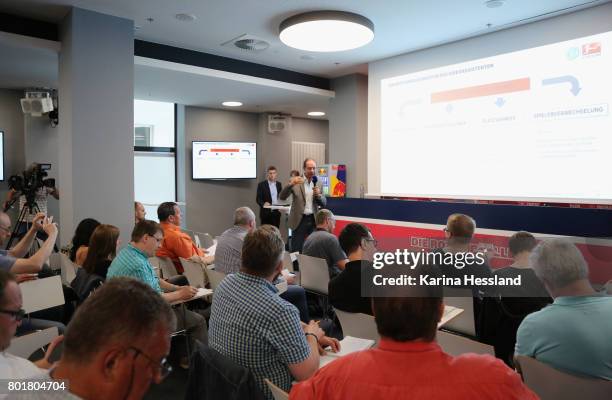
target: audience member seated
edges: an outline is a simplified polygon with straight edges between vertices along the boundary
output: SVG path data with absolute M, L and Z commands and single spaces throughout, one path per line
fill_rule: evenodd
M 135 213 L 135 224 L 137 224 L 137 223 L 145 220 L 146 212 L 146 211 L 143 204 L 137 201 L 134 203 Z
M 40 272 L 44 264 L 51 254 L 57 238 L 58 232 L 57 226 L 52 222 L 53 218 L 47 218 L 44 214 L 40 213 L 34 217 L 31 227 L 18 243 L 14 247 L 9 250 L 0 250 L 0 270 L 17 274 L 36 273 Z M 9 239 L 12 230 L 10 217 L 5 212 L 0 212 L 0 244 L 4 244 Z M 24 258 L 31 248 L 38 230 L 44 231 L 48 236 L 38 251 L 28 258 Z
M 588 279 L 588 266 L 578 248 L 568 240 L 560 238 L 543 241 L 534 250 L 530 258 L 532 267 L 554 300 L 553 304 L 527 316 L 518 328 L 515 354 L 533 357 L 557 369 L 573 374 L 608 380 L 612 380 L 612 347 L 609 342 L 612 335 L 612 297 L 599 295 L 594 291 Z
M 340 246 L 337 237 L 332 234 L 335 227 L 335 218 L 332 212 L 326 209 L 321 209 L 316 213 L 315 218 L 316 230 L 307 237 L 303 247 L 302 254 L 310 256 L 325 259 L 329 268 L 330 279 L 336 276 L 343 270 L 348 261 L 346 255 Z
M 191 286 L 179 286 L 172 284 L 157 277 L 149 260 L 155 253 L 163 239 L 163 230 L 155 221 L 146 220 L 136 224 L 131 236 L 131 243 L 120 251 L 112 262 L 107 274 L 107 279 L 120 276 L 132 277 L 149 285 L 169 303 L 189 300 L 197 293 L 197 289 Z M 203 316 L 189 310 L 175 308 L 179 329 L 189 329 L 192 342 L 196 339 L 207 344 L 207 335 L 206 322 Z
M 26 359 L 9 354 L 5 351 L 9 346 L 12 339 L 15 335 L 17 328 L 25 316 L 22 306 L 22 295 L 16 277 L 12 274 L 6 271 L 0 270 L 0 377 L 3 379 L 23 379 L 32 377 L 38 375 L 42 372 L 41 368 L 48 369 L 51 365 L 48 358 L 53 351 L 56 345 L 61 341 L 62 337 L 58 337 L 52 341 L 43 359 L 33 363 Z
M 249 207 L 240 207 L 234 211 L 234 226 L 223 232 L 221 236 L 217 238 L 217 245 L 215 255 L 215 270 L 227 274 L 236 273 L 240 271 L 241 267 L 241 260 L 244 238 L 248 232 L 252 232 L 256 226 L 256 218 L 254 213 Z M 284 277 L 279 277 L 275 283 L 278 283 L 282 279 L 286 279 L 288 284 L 286 291 L 280 294 L 282 298 L 296 306 L 300 313 L 300 320 L 304 322 L 309 322 L 309 316 L 305 290 L 300 286 L 294 285 L 294 280 L 289 276 Z
M 441 288 L 429 286 L 417 287 L 388 287 L 390 297 L 373 297 L 372 307 L 378 332 L 381 337 L 378 347 L 344 356 L 322 368 L 309 380 L 294 385 L 290 393 L 290 400 L 319 399 L 324 400 L 345 399 L 358 400 L 383 399 L 387 400 L 402 399 L 420 400 L 441 399 L 469 400 L 474 399 L 537 399 L 536 395 L 523 385 L 520 376 L 497 359 L 489 355 L 478 355 L 470 353 L 454 357 L 443 352 L 436 342 L 437 323 L 441 320 L 444 308 Z
M 75 233 L 71 243 L 71 247 L 69 257 L 72 262 L 81 267 L 87 256 L 87 252 L 90 239 L 93 232 L 100 223 L 96 220 L 91 218 L 86 218 L 79 223 L 75 231 Z
M 205 250 L 197 247 L 187 233 L 182 232 L 180 227 L 182 215 L 180 209 L 176 203 L 172 202 L 165 202 L 160 204 L 157 211 L 160 224 L 164 234 L 164 239 L 156 254 L 159 257 L 166 257 L 172 259 L 177 271 L 181 274 L 183 273 L 183 268 L 180 262 L 179 258 L 190 259 L 193 261 L 200 262 L 204 264 L 211 264 L 215 258 L 211 256 L 205 257 Z
M 82 268 L 78 269 L 75 279 L 71 282 L 71 286 L 79 297 L 81 303 L 90 295 L 90 293 L 102 284 L 105 280 L 110 266 L 117 253 L 119 245 L 119 238 L 120 232 L 118 228 L 112 225 L 100 224 L 94 231 L 90 239 L 88 252 Z
M 277 289 L 272 283 L 283 268 L 282 259 L 284 244 L 276 227 L 265 225 L 246 235 L 242 249 L 242 267 L 240 272 L 229 275 L 223 280 L 215 292 L 210 321 L 210 347 L 237 363 L 251 370 L 258 384 L 268 399 L 272 399 L 271 393 L 264 383 L 265 377 L 287 392 L 293 380 L 301 381 L 311 376 L 319 366 L 319 346 L 331 346 L 336 351 L 338 347 L 337 340 L 326 337 L 320 327 L 313 321 L 307 325 L 300 322 L 297 309 L 277 295 Z
M 77 311 L 69 326 L 64 342 L 64 348 L 60 359 L 53 369 L 37 378 L 48 380 L 60 380 L 67 383 L 67 391 L 59 393 L 52 391 L 39 391 L 18 395 L 20 399 L 34 400 L 71 399 L 103 400 L 112 399 L 142 399 L 151 383 L 160 383 L 170 372 L 171 368 L 166 360 L 170 347 L 170 336 L 175 328 L 174 316 L 170 308 L 157 293 L 147 285 L 133 279 L 125 278 L 112 279 L 87 299 Z
M 536 244 L 535 236 L 527 232 L 517 232 L 509 240 L 509 249 L 514 261 L 510 266 L 496 270 L 492 273 L 505 278 L 514 278 L 521 275 L 521 286 L 505 286 L 498 289 L 499 297 L 485 298 L 483 320 L 483 340 L 495 346 L 496 356 L 513 367 L 513 357 L 518 327 L 526 316 L 543 308 L 553 301 L 529 264 L 529 257 Z
M 361 273 L 362 269 L 371 268 L 374 255 L 376 251 L 376 241 L 367 227 L 358 223 L 350 223 L 344 227 L 339 236 L 339 243 L 343 250 L 348 256 L 349 262 L 345 264 L 345 269 L 336 277 L 329 282 L 329 299 L 332 306 L 340 310 L 356 313 L 362 313 L 372 315 L 371 302 L 370 297 L 361 297 Z

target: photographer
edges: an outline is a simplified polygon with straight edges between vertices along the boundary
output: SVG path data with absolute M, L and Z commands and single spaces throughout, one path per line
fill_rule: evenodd
M 23 173 L 23 179 L 19 176 L 14 176 L 9 179 L 9 186 L 10 188 L 3 206 L 5 213 L 13 202 L 17 193 L 19 193 L 19 213 L 20 217 L 17 223 L 16 237 L 20 238 L 27 232 L 33 221 L 36 214 L 39 213 L 47 214 L 47 197 L 50 195 L 59 200 L 59 192 L 55 185 L 55 179 L 42 179 L 48 175 L 45 168 L 39 163 L 32 163 Z M 38 237 L 44 240 L 46 237 L 43 232 L 39 232 Z M 47 167 L 50 168 L 50 164 L 46 164 Z

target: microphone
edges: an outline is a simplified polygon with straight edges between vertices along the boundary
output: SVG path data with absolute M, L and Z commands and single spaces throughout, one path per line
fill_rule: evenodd
M 316 185 L 318 181 L 318 178 L 315 174 L 312 178 L 312 181 L 314 185 Z

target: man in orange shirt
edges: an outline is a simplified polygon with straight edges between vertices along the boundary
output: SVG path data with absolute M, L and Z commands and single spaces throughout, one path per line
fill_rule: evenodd
M 157 251 L 156 256 L 170 258 L 173 262 L 177 271 L 182 274 L 183 270 L 179 258 L 191 259 L 191 260 L 205 264 L 210 264 L 214 261 L 214 256 L 205 256 L 205 250 L 197 247 L 194 243 L 189 235 L 181 231 L 180 225 L 181 223 L 181 211 L 177 204 L 173 202 L 165 202 L 159 205 L 157 212 L 160 223 L 164 234 L 164 238 L 161 245 Z
M 309 379 L 294 385 L 290 393 L 290 400 L 318 399 L 333 400 L 347 399 L 356 400 L 383 399 L 387 400 L 404 399 L 420 400 L 439 399 L 468 400 L 475 399 L 531 400 L 539 398 L 523 384 L 519 375 L 508 367 L 500 360 L 489 355 L 465 354 L 455 357 L 445 353 L 435 341 L 437 325 L 443 314 L 442 289 L 433 287 L 415 288 L 406 286 L 401 288 L 388 286 L 384 288 L 394 296 L 418 296 L 414 297 L 372 297 L 372 304 L 377 328 L 381 338 L 378 347 L 344 356 L 322 368 Z

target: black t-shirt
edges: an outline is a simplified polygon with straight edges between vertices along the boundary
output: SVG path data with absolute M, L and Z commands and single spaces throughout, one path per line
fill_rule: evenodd
M 362 313 L 372 315 L 371 302 L 370 297 L 361 297 L 361 275 L 364 268 L 372 269 L 372 263 L 365 260 L 349 261 L 345 266 L 345 269 L 337 276 L 330 281 L 328 289 L 329 293 L 329 299 L 333 307 L 347 312 Z

